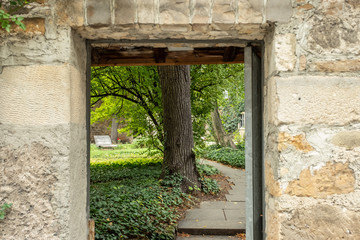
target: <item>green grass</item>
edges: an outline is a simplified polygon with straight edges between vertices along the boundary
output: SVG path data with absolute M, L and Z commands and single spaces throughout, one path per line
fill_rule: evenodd
M 218 145 L 211 145 L 205 148 L 202 152 L 202 157 L 220 162 L 231 166 L 241 168 L 245 168 L 245 155 L 244 146 L 245 145 L 241 144 L 238 149 L 234 149 L 226 147 L 225 148 Z

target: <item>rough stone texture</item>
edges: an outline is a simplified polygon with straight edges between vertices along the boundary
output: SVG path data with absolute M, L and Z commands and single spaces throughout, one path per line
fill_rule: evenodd
M 158 21 L 158 7 L 157 0 L 138 0 L 137 3 L 137 15 L 138 19 L 137 22 L 140 23 L 146 24 L 157 23 Z
M 288 22 L 290 19 L 292 15 L 292 11 L 291 0 L 284 0 L 280 1 L 276 0 L 267 0 L 266 3 L 266 13 L 265 11 L 266 20 L 270 21 L 279 22 Z
M 314 149 L 306 140 L 305 136 L 301 134 L 300 135 L 292 136 L 287 133 L 283 132 L 280 132 L 278 138 L 278 143 L 279 141 L 278 147 L 278 151 L 280 152 L 286 150 L 290 145 L 294 147 L 295 147 L 296 150 L 305 152 L 309 152 L 314 150 Z
M 115 0 L 115 24 L 129 24 L 137 22 L 137 10 L 136 1 L 132 0 Z M 144 9 L 148 9 L 149 11 L 149 15 L 150 17 L 152 12 L 151 5 L 151 1 L 149 1 L 147 5 L 140 6 Z M 151 7 L 149 8 L 143 8 L 145 7 Z
M 287 237 L 285 239 L 317 239 L 321 240 L 330 239 L 358 239 L 360 236 L 360 217 L 358 213 L 351 211 L 349 211 L 343 208 L 320 203 L 309 208 L 299 208 L 293 213 L 289 220 L 283 222 L 281 228 L 282 235 Z
M 344 132 L 341 132 L 334 136 L 332 140 L 332 143 L 335 145 L 346 148 L 347 150 L 351 150 L 357 147 L 360 147 L 360 131 L 348 131 Z
M 291 71 L 294 69 L 296 62 L 295 45 L 295 35 L 293 34 L 283 34 L 285 35 L 280 35 L 276 36 L 275 41 L 275 59 L 276 69 L 280 71 Z
M 265 163 L 265 181 L 266 189 L 267 193 L 275 197 L 278 197 L 282 195 L 280 187 L 279 182 L 276 181 L 274 177 L 273 170 L 271 167 L 271 165 L 267 160 Z
M 53 204 L 55 184 L 57 180 L 56 176 L 49 166 L 51 165 L 51 153 L 49 148 L 39 143 L 34 143 L 14 149 L 8 146 L 1 146 L 0 155 L 1 184 L 0 187 L 0 203 L 4 201 L 14 203 L 10 214 L 6 216 L 7 222 L 1 221 L 0 239 L 35 239 L 41 236 L 45 239 L 61 239 L 55 234 L 60 232 L 61 227 L 56 221 L 57 216 Z
M 87 23 L 90 25 L 95 25 L 99 26 L 106 25 L 110 25 L 111 23 L 111 15 L 110 4 L 110 0 L 104 0 L 100 1 L 96 0 L 87 0 L 87 5 L 86 11 Z
M 351 122 L 359 120 L 360 106 L 358 103 L 360 100 L 360 96 L 358 93 L 360 90 L 360 78 L 345 77 L 347 78 L 338 77 L 306 76 L 302 77 L 284 77 L 276 79 L 277 95 L 279 102 L 277 113 L 277 118 L 280 123 L 318 124 L 324 123 L 345 125 Z
M 234 0 L 214 0 L 213 9 L 213 13 L 212 22 L 217 23 L 235 23 L 237 6 L 236 5 L 236 1 Z
M 194 7 L 192 13 L 192 18 L 191 22 L 194 24 L 205 24 L 210 23 L 211 9 L 211 1 L 205 0 L 195 0 L 193 1 Z
M 316 62 L 316 67 L 319 71 L 330 72 L 356 72 L 360 71 L 360 59 L 350 59 L 352 60 L 348 60 L 328 61 L 324 61 Z
M 262 9 L 259 8 L 261 7 L 257 5 L 251 1 L 251 2 L 243 0 L 240 0 L 238 3 L 238 8 L 237 6 L 238 12 L 238 17 L 237 22 L 243 23 L 247 23 L 262 22 L 263 18 Z
M 159 24 L 188 24 L 190 21 L 190 17 L 189 0 L 182 0 L 172 1 L 160 0 L 160 5 L 159 10 L 160 14 L 159 18 L 160 18 Z
M 302 171 L 299 177 L 299 180 L 297 180 L 290 182 L 287 188 L 285 193 L 291 195 L 302 197 L 306 197 L 323 198 L 329 195 L 336 194 L 344 194 L 349 193 L 354 191 L 355 178 L 353 170 L 349 168 L 349 163 L 344 164 L 338 163 L 333 164 L 328 162 L 324 167 L 311 173 L 310 169 L 306 169 Z
M 69 122 L 71 117 L 70 104 L 71 91 L 76 90 L 70 85 L 75 82 L 70 79 L 78 79 L 77 72 L 72 69 L 69 65 L 60 65 L 62 66 L 10 67 L 3 68 L 3 72 L 0 76 L 0 104 L 2 107 L 0 114 L 1 123 L 8 124 L 31 125 L 35 123 L 40 124 L 61 124 Z M 73 108 L 73 115 L 79 114 L 79 107 Z M 73 101 L 77 105 L 84 104 L 84 102 Z M 79 118 L 77 115 L 73 118 Z

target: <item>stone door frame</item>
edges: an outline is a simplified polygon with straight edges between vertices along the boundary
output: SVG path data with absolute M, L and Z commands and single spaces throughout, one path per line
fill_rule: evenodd
M 263 110 L 264 98 L 263 94 L 264 74 L 264 42 L 256 40 L 244 40 L 240 39 L 226 40 L 209 40 L 162 39 L 158 40 L 86 40 L 86 118 L 87 140 L 87 197 L 86 206 L 88 219 L 90 219 L 90 92 L 91 70 L 91 54 L 92 44 L 101 43 L 120 43 L 126 46 L 142 46 L 152 44 L 186 44 L 190 46 L 193 44 L 208 46 L 219 44 L 231 46 L 236 45 L 243 45 L 245 53 L 244 59 L 245 67 L 244 71 L 245 93 L 245 113 L 248 126 L 245 136 L 247 137 L 245 155 L 247 168 L 246 169 L 246 232 L 248 240 L 257 239 L 265 239 L 265 218 L 264 179 L 264 135 Z M 259 54 L 255 53 L 254 49 L 257 49 Z

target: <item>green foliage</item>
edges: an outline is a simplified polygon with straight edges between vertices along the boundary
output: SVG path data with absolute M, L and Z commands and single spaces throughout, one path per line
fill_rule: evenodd
M 22 22 L 24 18 L 19 16 L 16 16 L 15 13 L 26 5 L 34 1 L 28 0 L 11 0 L 9 1 L 0 1 L 0 20 L 1 28 L 7 30 L 5 31 L 10 32 L 11 27 L 11 23 L 14 23 L 24 30 L 26 29 L 26 26 Z
M 109 155 L 103 151 L 104 160 L 100 158 L 96 161 L 91 160 L 91 164 L 90 211 L 91 218 L 95 219 L 96 229 L 96 239 L 102 239 L 106 240 L 117 239 L 173 239 L 177 221 L 179 217 L 176 208 L 192 202 L 192 197 L 186 194 L 182 193 L 178 185 L 181 180 L 180 176 L 173 176 L 159 181 L 159 177 L 161 172 L 161 161 L 150 158 L 129 158 L 123 157 L 116 160 L 108 160 Z M 128 156 L 129 152 L 126 148 L 125 150 L 118 150 L 116 156 Z
M 214 179 L 209 178 L 205 177 L 202 177 L 200 180 L 202 187 L 202 191 L 207 194 L 217 194 L 220 190 L 219 186 L 216 180 Z
M 212 166 L 205 164 L 201 164 L 198 160 L 197 165 L 197 169 L 200 175 L 203 176 L 209 176 L 213 175 L 220 174 L 220 171 L 216 168 Z
M 115 115 L 121 116 L 126 126 L 122 131 L 141 137 L 141 146 L 146 146 L 163 151 L 163 142 L 164 138 L 162 124 L 162 107 L 161 90 L 157 71 L 157 67 L 92 67 L 91 94 L 92 106 L 101 101 L 102 104 L 92 111 L 91 118 L 92 123 L 110 118 Z M 237 117 L 241 113 L 244 95 L 243 92 L 243 64 L 225 64 L 223 65 L 197 65 L 191 66 L 191 97 L 192 119 L 195 145 L 204 147 L 204 143 L 202 138 L 206 133 L 205 127 L 212 111 L 214 107 L 214 103 L 218 101 L 224 115 L 223 119 L 227 129 L 230 133 L 237 125 L 238 121 Z M 227 89 L 227 97 L 225 97 L 225 89 Z
M 218 145 L 212 145 L 206 148 L 203 153 L 202 157 L 213 160 L 230 165 L 236 167 L 245 168 L 245 157 L 244 146 L 242 142 L 240 145 L 240 149 L 234 149 L 226 147 L 224 148 Z
M 3 220 L 5 218 L 7 210 L 11 208 L 12 207 L 12 203 L 8 204 L 9 203 L 5 203 L 1 205 L 0 208 L 0 220 Z

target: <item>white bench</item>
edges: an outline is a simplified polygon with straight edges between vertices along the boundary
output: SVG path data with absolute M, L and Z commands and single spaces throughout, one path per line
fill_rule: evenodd
M 117 146 L 116 144 L 112 144 L 110 137 L 111 136 L 105 135 L 96 135 L 98 136 L 94 136 L 95 143 L 97 147 L 102 148 L 113 148 Z

